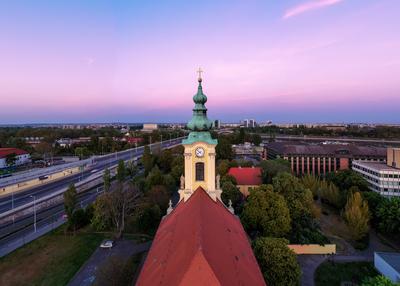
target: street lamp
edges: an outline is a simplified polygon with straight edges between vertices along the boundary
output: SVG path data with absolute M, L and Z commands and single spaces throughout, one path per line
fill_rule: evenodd
M 34 202 L 34 232 L 38 231 L 37 230 L 36 219 L 36 196 L 32 195 L 29 197 L 33 198 Z
M 150 135 L 150 146 L 149 144 L 150 150 L 150 155 L 152 152 L 151 146 L 152 144 L 152 138 Z

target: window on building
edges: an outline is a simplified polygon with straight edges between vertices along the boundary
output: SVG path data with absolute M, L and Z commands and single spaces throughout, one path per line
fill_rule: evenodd
M 200 162 L 196 163 L 195 167 L 196 171 L 196 181 L 204 181 L 204 164 L 205 163 Z

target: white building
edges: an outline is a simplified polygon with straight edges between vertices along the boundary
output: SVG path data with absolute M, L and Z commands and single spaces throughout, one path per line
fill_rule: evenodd
M 400 282 L 400 253 L 380 252 L 375 252 L 374 255 L 374 265 L 377 270 L 383 275 L 394 283 L 396 283 Z
M 256 127 L 256 121 L 253 119 L 244 119 L 243 123 L 245 128 L 252 128 Z
M 142 131 L 147 132 L 151 132 L 158 129 L 158 125 L 156 124 L 143 124 L 143 128 Z
M 352 169 L 363 176 L 369 184 L 369 188 L 373 191 L 377 192 L 386 197 L 400 196 L 400 148 L 388 148 L 387 153 L 387 162 L 357 161 L 352 161 Z
M 17 166 L 25 164 L 30 162 L 31 158 L 29 153 L 23 150 L 16 148 L 0 148 L 0 169 L 4 168 L 9 167 L 7 163 L 7 157 L 10 155 L 15 154 L 15 161 L 14 165 Z

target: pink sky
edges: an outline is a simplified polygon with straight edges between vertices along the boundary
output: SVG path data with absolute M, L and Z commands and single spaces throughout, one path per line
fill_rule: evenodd
M 292 1 L 268 1 L 206 1 L 190 4 L 184 1 L 173 1 L 168 5 L 160 1 L 149 4 L 136 4 L 128 1 L 117 4 L 82 4 L 76 1 L 55 4 L 49 1 L 45 4 L 0 4 L 0 95 L 2 109 L 0 123 L 40 122 L 157 121 L 188 121 L 193 104 L 191 98 L 196 91 L 196 70 L 200 65 L 204 71 L 204 89 L 209 99 L 208 106 L 211 116 L 226 121 L 235 121 L 248 117 L 279 122 L 332 121 L 362 121 L 399 122 L 398 109 L 400 102 L 400 33 L 400 2 L 393 0 L 374 1 L 370 0 L 332 0 Z

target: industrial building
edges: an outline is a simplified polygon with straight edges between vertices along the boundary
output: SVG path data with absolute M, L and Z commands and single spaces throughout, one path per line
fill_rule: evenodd
M 352 163 L 355 160 L 363 160 L 377 162 L 384 162 L 386 159 L 386 148 L 367 146 L 348 145 L 338 144 L 325 144 L 311 145 L 294 143 L 278 142 L 272 142 L 264 145 L 264 156 L 267 160 L 281 158 L 289 161 L 290 163 L 292 172 L 297 175 L 303 175 L 308 174 L 324 176 L 328 173 L 340 170 L 351 169 Z

